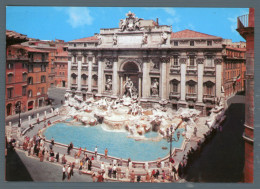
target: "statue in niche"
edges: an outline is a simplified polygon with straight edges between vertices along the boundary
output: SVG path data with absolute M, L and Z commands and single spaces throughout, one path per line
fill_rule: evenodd
M 148 39 L 148 36 L 145 32 L 142 37 L 142 44 L 147 44 L 148 42 L 147 37 Z
M 117 35 L 115 33 L 113 36 L 113 45 L 117 45 Z
M 110 61 L 106 59 L 105 65 L 106 63 L 106 69 L 112 69 L 113 63 Z
M 164 31 L 161 35 L 161 42 L 162 44 L 166 44 L 168 38 L 168 34 L 165 32 Z
M 108 77 L 106 83 L 105 87 L 106 91 L 111 91 L 112 89 L 112 82 L 111 77 Z
M 159 83 L 157 79 L 154 79 L 152 85 L 151 86 L 152 96 L 158 96 L 159 94 Z
M 134 87 L 133 83 L 129 77 L 124 86 L 125 90 L 124 95 L 126 95 L 127 98 L 129 96 L 131 98 L 132 98 L 132 94 L 133 88 Z

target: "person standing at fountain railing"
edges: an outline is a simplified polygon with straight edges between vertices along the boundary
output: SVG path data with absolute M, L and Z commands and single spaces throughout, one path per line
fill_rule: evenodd
M 107 159 L 108 149 L 106 147 L 105 152 L 105 159 Z
M 112 169 L 113 171 L 113 178 L 116 178 L 117 170 L 117 168 L 115 164 L 114 165 Z
M 97 152 L 98 150 L 96 145 L 94 152 L 95 152 L 95 158 L 97 156 Z

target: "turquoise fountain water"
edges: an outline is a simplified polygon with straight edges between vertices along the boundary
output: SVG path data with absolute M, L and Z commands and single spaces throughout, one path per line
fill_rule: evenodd
M 87 150 L 94 151 L 95 146 L 98 145 L 98 152 L 103 154 L 106 147 L 108 150 L 108 155 L 120 158 L 127 159 L 130 157 L 132 160 L 139 161 L 148 161 L 155 160 L 159 158 L 163 158 L 169 154 L 169 148 L 170 144 L 164 139 L 157 142 L 155 141 L 137 141 L 132 138 L 128 138 L 128 132 L 118 131 L 110 131 L 103 129 L 101 125 L 91 127 L 77 126 L 73 126 L 68 123 L 58 123 L 46 129 L 44 133 L 45 137 L 49 140 L 53 137 L 55 140 L 57 142 L 65 144 L 73 143 L 75 147 L 87 148 Z M 146 138 L 151 138 L 155 137 L 159 134 L 155 132 L 150 132 L 145 134 Z M 183 137 L 181 136 L 179 142 L 173 142 L 173 147 L 180 147 L 183 141 Z M 173 137 L 177 138 L 176 136 L 177 132 L 175 132 Z M 163 150 L 162 147 L 167 147 L 167 150 Z M 184 129 L 178 129 L 182 132 Z

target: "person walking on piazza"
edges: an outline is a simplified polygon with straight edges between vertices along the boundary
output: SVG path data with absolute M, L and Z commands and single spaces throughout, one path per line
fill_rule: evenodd
M 59 162 L 59 151 L 56 155 L 56 162 Z
M 67 179 L 70 180 L 71 174 L 71 169 L 70 164 L 67 169 Z
M 66 166 L 64 165 L 62 170 L 63 172 L 62 181 L 64 181 L 66 177 Z

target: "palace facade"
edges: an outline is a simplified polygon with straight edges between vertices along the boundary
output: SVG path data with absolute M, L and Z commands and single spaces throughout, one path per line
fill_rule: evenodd
M 97 97 L 109 97 L 116 98 L 122 96 L 125 92 L 125 83 L 130 79 L 133 84 L 133 93 L 139 98 L 142 105 L 149 106 L 155 102 L 166 102 L 174 108 L 184 107 L 195 108 L 201 110 L 205 113 L 211 109 L 223 95 L 222 78 L 223 73 L 222 68 L 223 61 L 222 56 L 222 38 L 190 30 L 185 30 L 177 32 L 172 32 L 171 26 L 165 25 L 159 25 L 158 21 L 149 20 L 145 20 L 135 17 L 134 13 L 129 12 L 124 19 L 120 20 L 119 28 L 100 29 L 100 33 L 90 37 L 74 40 L 69 42 L 68 51 L 68 91 L 76 94 L 83 95 L 83 98 L 90 95 L 94 95 Z

